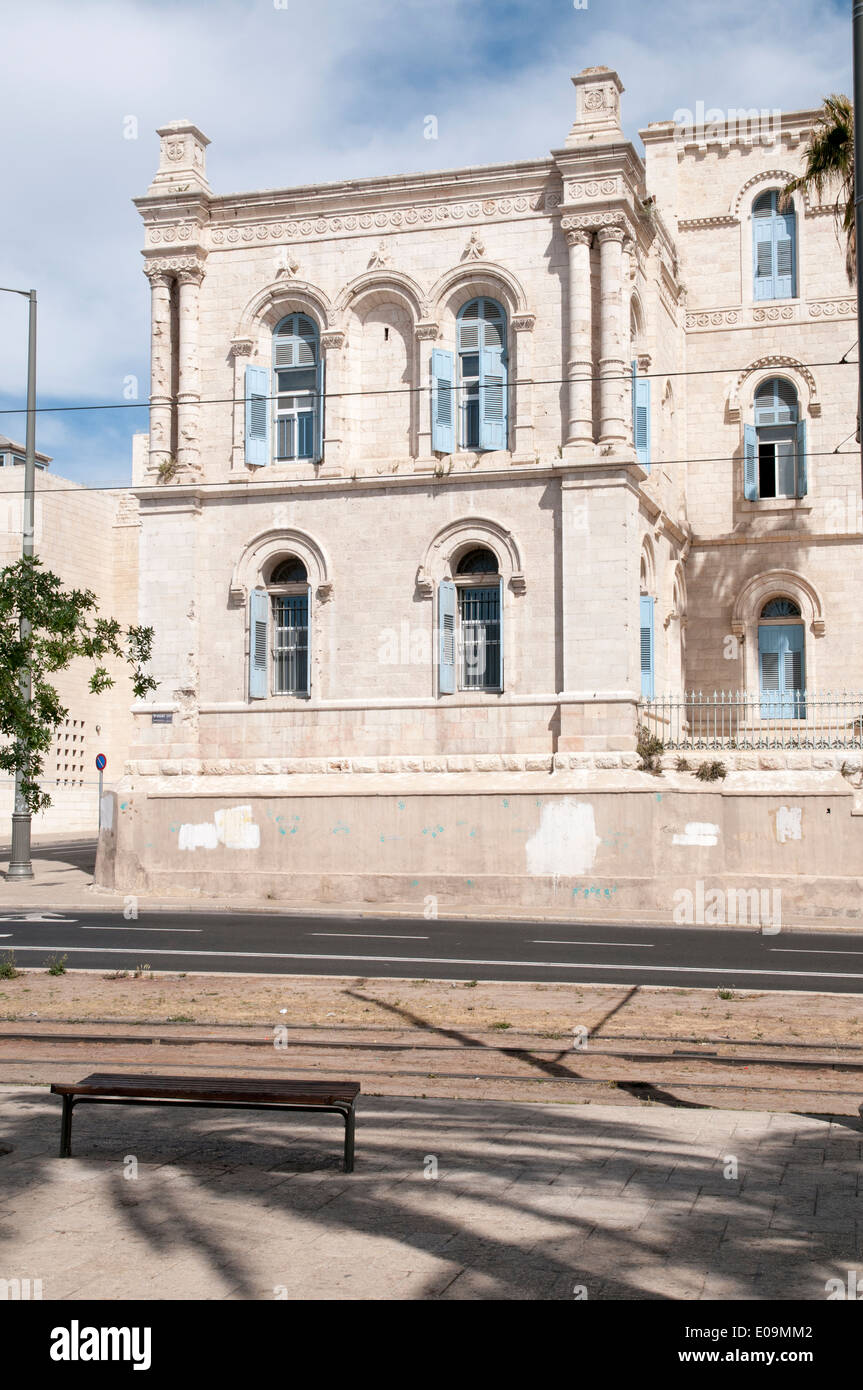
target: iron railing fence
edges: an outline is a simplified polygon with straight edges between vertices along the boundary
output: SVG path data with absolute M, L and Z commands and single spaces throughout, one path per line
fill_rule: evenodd
M 669 749 L 863 749 L 863 692 L 802 690 L 781 692 L 730 691 L 697 691 L 660 695 L 639 702 L 639 724 Z

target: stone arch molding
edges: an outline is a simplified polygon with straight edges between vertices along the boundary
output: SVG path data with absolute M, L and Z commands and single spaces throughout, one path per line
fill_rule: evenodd
M 462 305 L 479 296 L 484 295 L 501 301 L 510 318 L 530 316 L 525 293 L 518 278 L 506 268 L 496 263 L 477 260 L 462 263 L 444 273 L 433 286 L 428 297 L 433 312 L 447 309 L 454 317 Z
M 333 310 L 328 298 L 322 290 L 306 281 L 279 279 L 257 292 L 244 308 L 235 335 L 237 339 L 255 339 L 263 329 L 272 331 L 281 318 L 292 312 L 302 312 L 308 314 L 317 321 L 321 333 L 332 328 Z
M 500 574 L 515 593 L 523 593 L 526 588 L 520 548 L 512 532 L 499 523 L 486 518 L 468 517 L 449 524 L 440 530 L 430 543 L 418 569 L 416 579 L 417 589 L 423 597 L 432 598 L 437 582 L 452 577 L 451 562 L 454 555 L 472 545 L 487 547 L 497 558 Z
M 751 202 L 755 199 L 748 199 L 746 195 L 760 184 L 764 184 L 765 188 L 759 191 L 766 191 L 767 186 L 779 182 L 784 188 L 795 176 L 792 171 L 781 169 L 762 170 L 753 175 L 742 184 L 732 200 L 731 211 L 732 215 L 740 218 L 743 201 Z M 810 201 L 808 189 L 804 189 L 795 191 L 794 197 L 801 196 L 805 212 L 810 213 Z
M 234 606 L 246 603 L 251 590 L 262 585 L 264 570 L 270 561 L 283 554 L 296 555 L 306 566 L 310 584 L 320 600 L 325 601 L 332 597 L 333 587 L 331 567 L 326 551 L 317 541 L 306 533 L 289 527 L 277 527 L 260 534 L 247 544 L 235 566 L 230 584 L 229 597 Z
M 427 300 L 420 286 L 408 275 L 389 268 L 367 270 L 347 284 L 339 294 L 333 307 L 334 315 L 340 322 L 349 310 L 358 313 L 383 303 L 395 302 L 406 308 L 415 324 L 427 318 Z
M 806 365 L 791 357 L 777 354 L 763 357 L 752 363 L 739 373 L 729 389 L 727 400 L 729 420 L 741 420 L 741 399 L 745 393 L 747 406 L 751 406 L 756 389 L 762 381 L 776 375 L 790 376 L 798 390 L 798 396 L 805 405 L 808 414 L 813 417 L 821 416 L 821 404 L 817 383 L 811 371 Z
M 790 570 L 776 569 L 755 576 L 740 590 L 732 611 L 732 633 L 738 637 L 744 636 L 748 626 L 751 630 L 757 625 L 763 605 L 774 597 L 790 597 L 798 603 L 804 625 L 816 636 L 824 635 L 826 628 L 821 597 L 816 588 L 804 577 Z
M 640 554 L 640 572 L 639 579 L 640 589 L 644 594 L 657 596 L 656 561 L 654 545 L 650 537 L 646 535 L 643 539 Z

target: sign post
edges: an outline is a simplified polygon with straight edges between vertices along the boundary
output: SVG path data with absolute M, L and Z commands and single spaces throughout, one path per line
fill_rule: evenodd
M 99 775 L 99 802 L 98 825 L 99 830 L 101 830 L 101 815 L 103 784 L 103 775 L 107 762 L 106 756 L 101 753 L 96 756 L 96 765 Z

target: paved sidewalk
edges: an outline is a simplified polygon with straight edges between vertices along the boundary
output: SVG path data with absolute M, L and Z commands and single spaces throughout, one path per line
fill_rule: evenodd
M 859 1122 L 832 1123 L 802 1116 L 691 1109 L 581 1107 L 367 1097 L 360 1099 L 355 1174 L 340 1172 L 341 1125 L 336 1117 L 82 1106 L 75 1114 L 72 1160 L 58 1160 L 59 1102 L 44 1090 L 4 1087 L 0 1089 L 0 1144 L 13 1147 L 0 1161 L 0 1278 L 41 1279 L 45 1299 L 574 1299 L 582 1288 L 589 1299 L 826 1299 L 825 1282 L 854 1270 L 863 1284 L 863 1136 Z

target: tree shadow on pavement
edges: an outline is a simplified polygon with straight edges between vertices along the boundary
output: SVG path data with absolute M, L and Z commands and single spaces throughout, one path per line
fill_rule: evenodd
M 730 1112 L 363 1097 L 359 1111 L 356 1172 L 340 1172 L 341 1131 L 333 1117 L 156 1109 L 144 1118 L 131 1108 L 85 1107 L 73 1136 L 75 1159 L 58 1160 L 59 1106 L 46 1092 L 3 1089 L 0 1139 L 14 1150 L 0 1161 L 0 1209 L 6 1241 L 0 1277 L 45 1276 L 45 1298 L 274 1298 L 351 1298 L 572 1299 L 608 1299 L 785 1298 L 821 1299 L 827 1278 L 843 1275 L 860 1255 L 863 1194 L 858 1190 L 862 1127 L 799 1116 Z M 125 1177 L 132 1157 L 140 1176 Z

